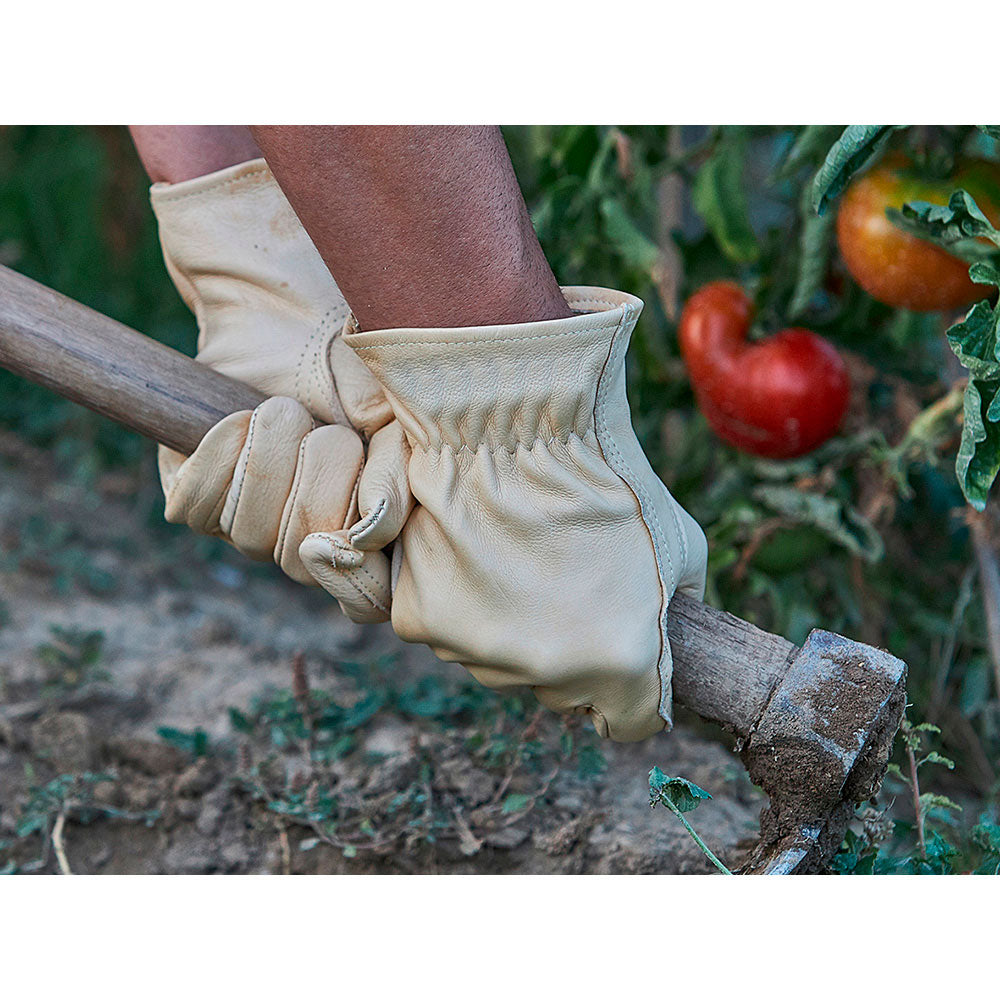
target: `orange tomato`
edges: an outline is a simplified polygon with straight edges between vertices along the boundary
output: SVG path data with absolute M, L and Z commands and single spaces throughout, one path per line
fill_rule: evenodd
M 946 251 L 895 226 L 886 215 L 887 208 L 900 209 L 906 202 L 919 201 L 946 204 L 952 191 L 962 187 L 970 193 L 993 224 L 1000 224 L 1000 170 L 996 164 L 980 160 L 965 161 L 950 180 L 928 180 L 920 178 L 898 158 L 883 164 L 851 183 L 841 201 L 836 222 L 838 244 L 845 264 L 859 285 L 871 296 L 889 306 L 917 311 L 955 310 L 987 296 L 987 287 L 973 283 L 968 276 L 969 265 Z

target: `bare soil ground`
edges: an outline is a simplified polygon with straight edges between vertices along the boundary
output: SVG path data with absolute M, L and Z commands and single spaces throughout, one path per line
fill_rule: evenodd
M 53 475 L 52 456 L 0 438 L 0 870 L 96 873 L 555 873 L 693 873 L 713 870 L 673 817 L 648 805 L 647 773 L 654 764 L 703 786 L 715 796 L 690 818 L 712 850 L 735 866 L 755 832 L 762 799 L 727 746 L 683 720 L 672 734 L 632 746 L 603 745 L 585 729 L 537 711 L 530 698 L 505 700 L 470 682 L 459 668 L 438 662 L 426 649 L 400 644 L 389 628 L 352 625 L 322 593 L 297 587 L 272 569 L 160 523 L 153 478 L 106 477 L 84 486 Z

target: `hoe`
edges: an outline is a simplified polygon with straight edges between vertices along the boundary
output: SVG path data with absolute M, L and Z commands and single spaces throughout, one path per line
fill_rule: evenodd
M 727 613 L 678 595 L 669 606 L 669 630 L 674 662 L 674 694 L 679 703 L 734 735 L 751 780 L 766 792 L 770 801 L 761 814 L 761 836 L 741 872 L 764 874 L 804 874 L 821 870 L 839 846 L 856 804 L 873 796 L 879 787 L 905 704 L 906 665 L 888 652 L 821 629 L 814 629 L 801 647 Z M 262 395 L 119 323 L 25 277 L 0 266 L 0 365 L 176 450 L 190 455 L 209 428 L 230 412 L 255 407 Z

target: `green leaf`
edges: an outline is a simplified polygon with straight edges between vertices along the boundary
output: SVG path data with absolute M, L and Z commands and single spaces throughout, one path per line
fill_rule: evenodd
M 961 812 L 963 807 L 946 796 L 939 794 L 929 792 L 921 794 L 919 799 L 923 812 L 933 809 L 939 809 Z
M 649 774 L 650 802 L 651 806 L 670 803 L 681 813 L 693 811 L 701 801 L 709 800 L 713 797 L 708 792 L 686 779 L 678 777 L 669 777 L 658 767 L 653 767 Z
M 952 350 L 962 365 L 976 378 L 984 380 L 1000 380 L 1000 338 L 997 333 L 1000 328 L 1000 311 L 984 301 L 974 305 L 964 319 L 950 327 L 946 335 Z
M 812 191 L 812 203 L 814 211 L 819 215 L 823 215 L 830 203 L 840 195 L 857 172 L 870 163 L 881 150 L 892 131 L 905 126 L 875 125 L 849 125 L 829 151 L 813 182 Z
M 1000 826 L 981 816 L 979 823 L 970 830 L 970 838 L 972 843 L 981 850 L 989 854 L 1000 856 Z
M 170 727 L 158 727 L 157 733 L 162 740 L 196 757 L 202 757 L 208 753 L 209 743 L 208 736 L 204 729 L 198 728 L 192 731 L 185 731 Z
M 794 320 L 804 312 L 817 290 L 821 287 L 826 273 L 834 233 L 835 219 L 833 215 L 817 215 L 811 211 L 809 189 L 804 187 L 800 213 L 802 221 L 799 239 L 799 249 L 796 281 L 788 311 L 788 318 Z
M 753 489 L 753 496 L 767 507 L 795 523 L 812 525 L 848 551 L 870 562 L 875 562 L 881 559 L 884 552 L 884 545 L 881 537 L 871 522 L 851 507 L 832 497 L 801 491 L 793 486 L 769 484 L 760 484 Z
M 954 769 L 954 763 L 951 759 L 947 758 L 935 751 L 931 751 L 918 762 L 918 767 L 928 764 L 938 764 L 943 766 L 950 770 Z
M 660 257 L 660 250 L 656 243 L 638 228 L 620 201 L 611 197 L 604 197 L 599 204 L 607 235 L 612 246 L 621 256 L 627 265 L 648 274 L 652 272 Z
M 1000 381 L 982 381 L 971 377 L 965 390 L 962 435 L 956 459 L 956 475 L 964 496 L 977 511 L 985 510 L 989 492 L 1000 470 Z
M 799 170 L 807 166 L 813 166 L 824 158 L 826 153 L 841 131 L 841 127 L 834 125 L 806 125 L 798 134 L 780 161 L 772 176 L 772 182 L 789 179 Z
M 252 720 L 244 713 L 233 706 L 228 709 L 231 725 L 237 731 L 243 733 L 251 733 L 254 728 Z
M 746 187 L 744 183 L 744 166 L 746 154 L 746 135 L 741 129 L 732 129 L 724 132 L 715 150 L 698 171 L 694 179 L 691 192 L 693 205 L 726 256 L 737 263 L 751 263 L 758 259 L 761 252 L 750 221 Z
M 532 799 L 529 795 L 518 793 L 512 793 L 507 795 L 503 803 L 501 810 L 502 814 L 508 814 L 520 811 L 527 807 L 531 803 Z
M 1000 317 L 1000 308 L 985 301 L 976 304 L 962 321 L 953 325 L 947 332 L 947 339 L 957 358 L 970 374 L 963 401 L 963 424 L 960 444 L 956 458 L 956 476 L 965 497 L 974 508 L 981 511 L 985 508 L 989 492 L 1000 470 Z M 973 265 L 969 273 L 977 280 L 984 278 L 991 280 L 997 272 L 990 264 Z
M 909 778 L 896 763 L 888 763 L 886 773 L 891 775 L 903 782 L 909 784 Z
M 979 125 L 975 127 L 992 139 L 996 140 L 1000 140 L 1000 126 L 994 125 Z
M 994 228 L 968 192 L 959 189 L 951 193 L 947 207 L 924 201 L 916 201 L 904 204 L 901 210 L 889 209 L 886 214 L 896 226 L 922 239 L 935 243 L 953 254 L 971 262 L 978 261 L 994 251 L 980 241 L 987 240 L 996 247 L 1000 246 L 1000 232 Z M 988 277 L 983 283 L 993 283 Z
M 928 839 L 926 847 L 927 859 L 935 870 L 942 873 L 950 873 L 952 869 L 951 861 L 960 854 L 959 850 L 947 841 L 938 833 L 934 830 Z
M 345 732 L 349 732 L 364 725 L 380 711 L 387 701 L 387 697 L 383 692 L 371 691 L 364 696 L 359 702 L 345 712 L 339 723 L 339 728 Z

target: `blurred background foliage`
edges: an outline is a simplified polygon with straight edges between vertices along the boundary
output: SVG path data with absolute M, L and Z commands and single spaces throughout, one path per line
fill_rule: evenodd
M 504 129 L 542 244 L 561 282 L 608 285 L 634 292 L 647 303 L 629 355 L 630 396 L 637 431 L 657 471 L 707 531 L 710 547 L 708 600 L 799 642 L 817 625 L 887 647 L 910 663 L 911 717 L 941 725 L 940 745 L 957 766 L 940 781 L 971 819 L 996 799 L 1000 733 L 996 680 L 1000 668 L 990 658 L 982 588 L 963 498 L 953 472 L 959 425 L 952 392 L 955 376 L 942 330 L 948 317 L 888 309 L 863 293 L 836 258 L 831 215 L 816 218 L 803 194 L 842 127 L 756 128 L 535 126 Z M 179 349 L 193 353 L 196 330 L 162 267 L 145 177 L 123 128 L 12 127 L 0 131 L 0 261 Z M 697 408 L 677 348 L 678 305 L 705 281 L 722 277 L 740 280 L 757 300 L 756 334 L 802 324 L 830 338 L 847 358 L 854 386 L 850 413 L 839 435 L 808 457 L 780 464 L 743 455 L 715 439 Z M 61 474 L 85 479 L 122 467 L 155 477 L 151 444 L 0 370 L 0 428 L 51 450 Z M 940 824 L 963 822 L 945 808 L 935 815 Z M 993 156 L 992 143 L 978 135 L 978 154 Z

